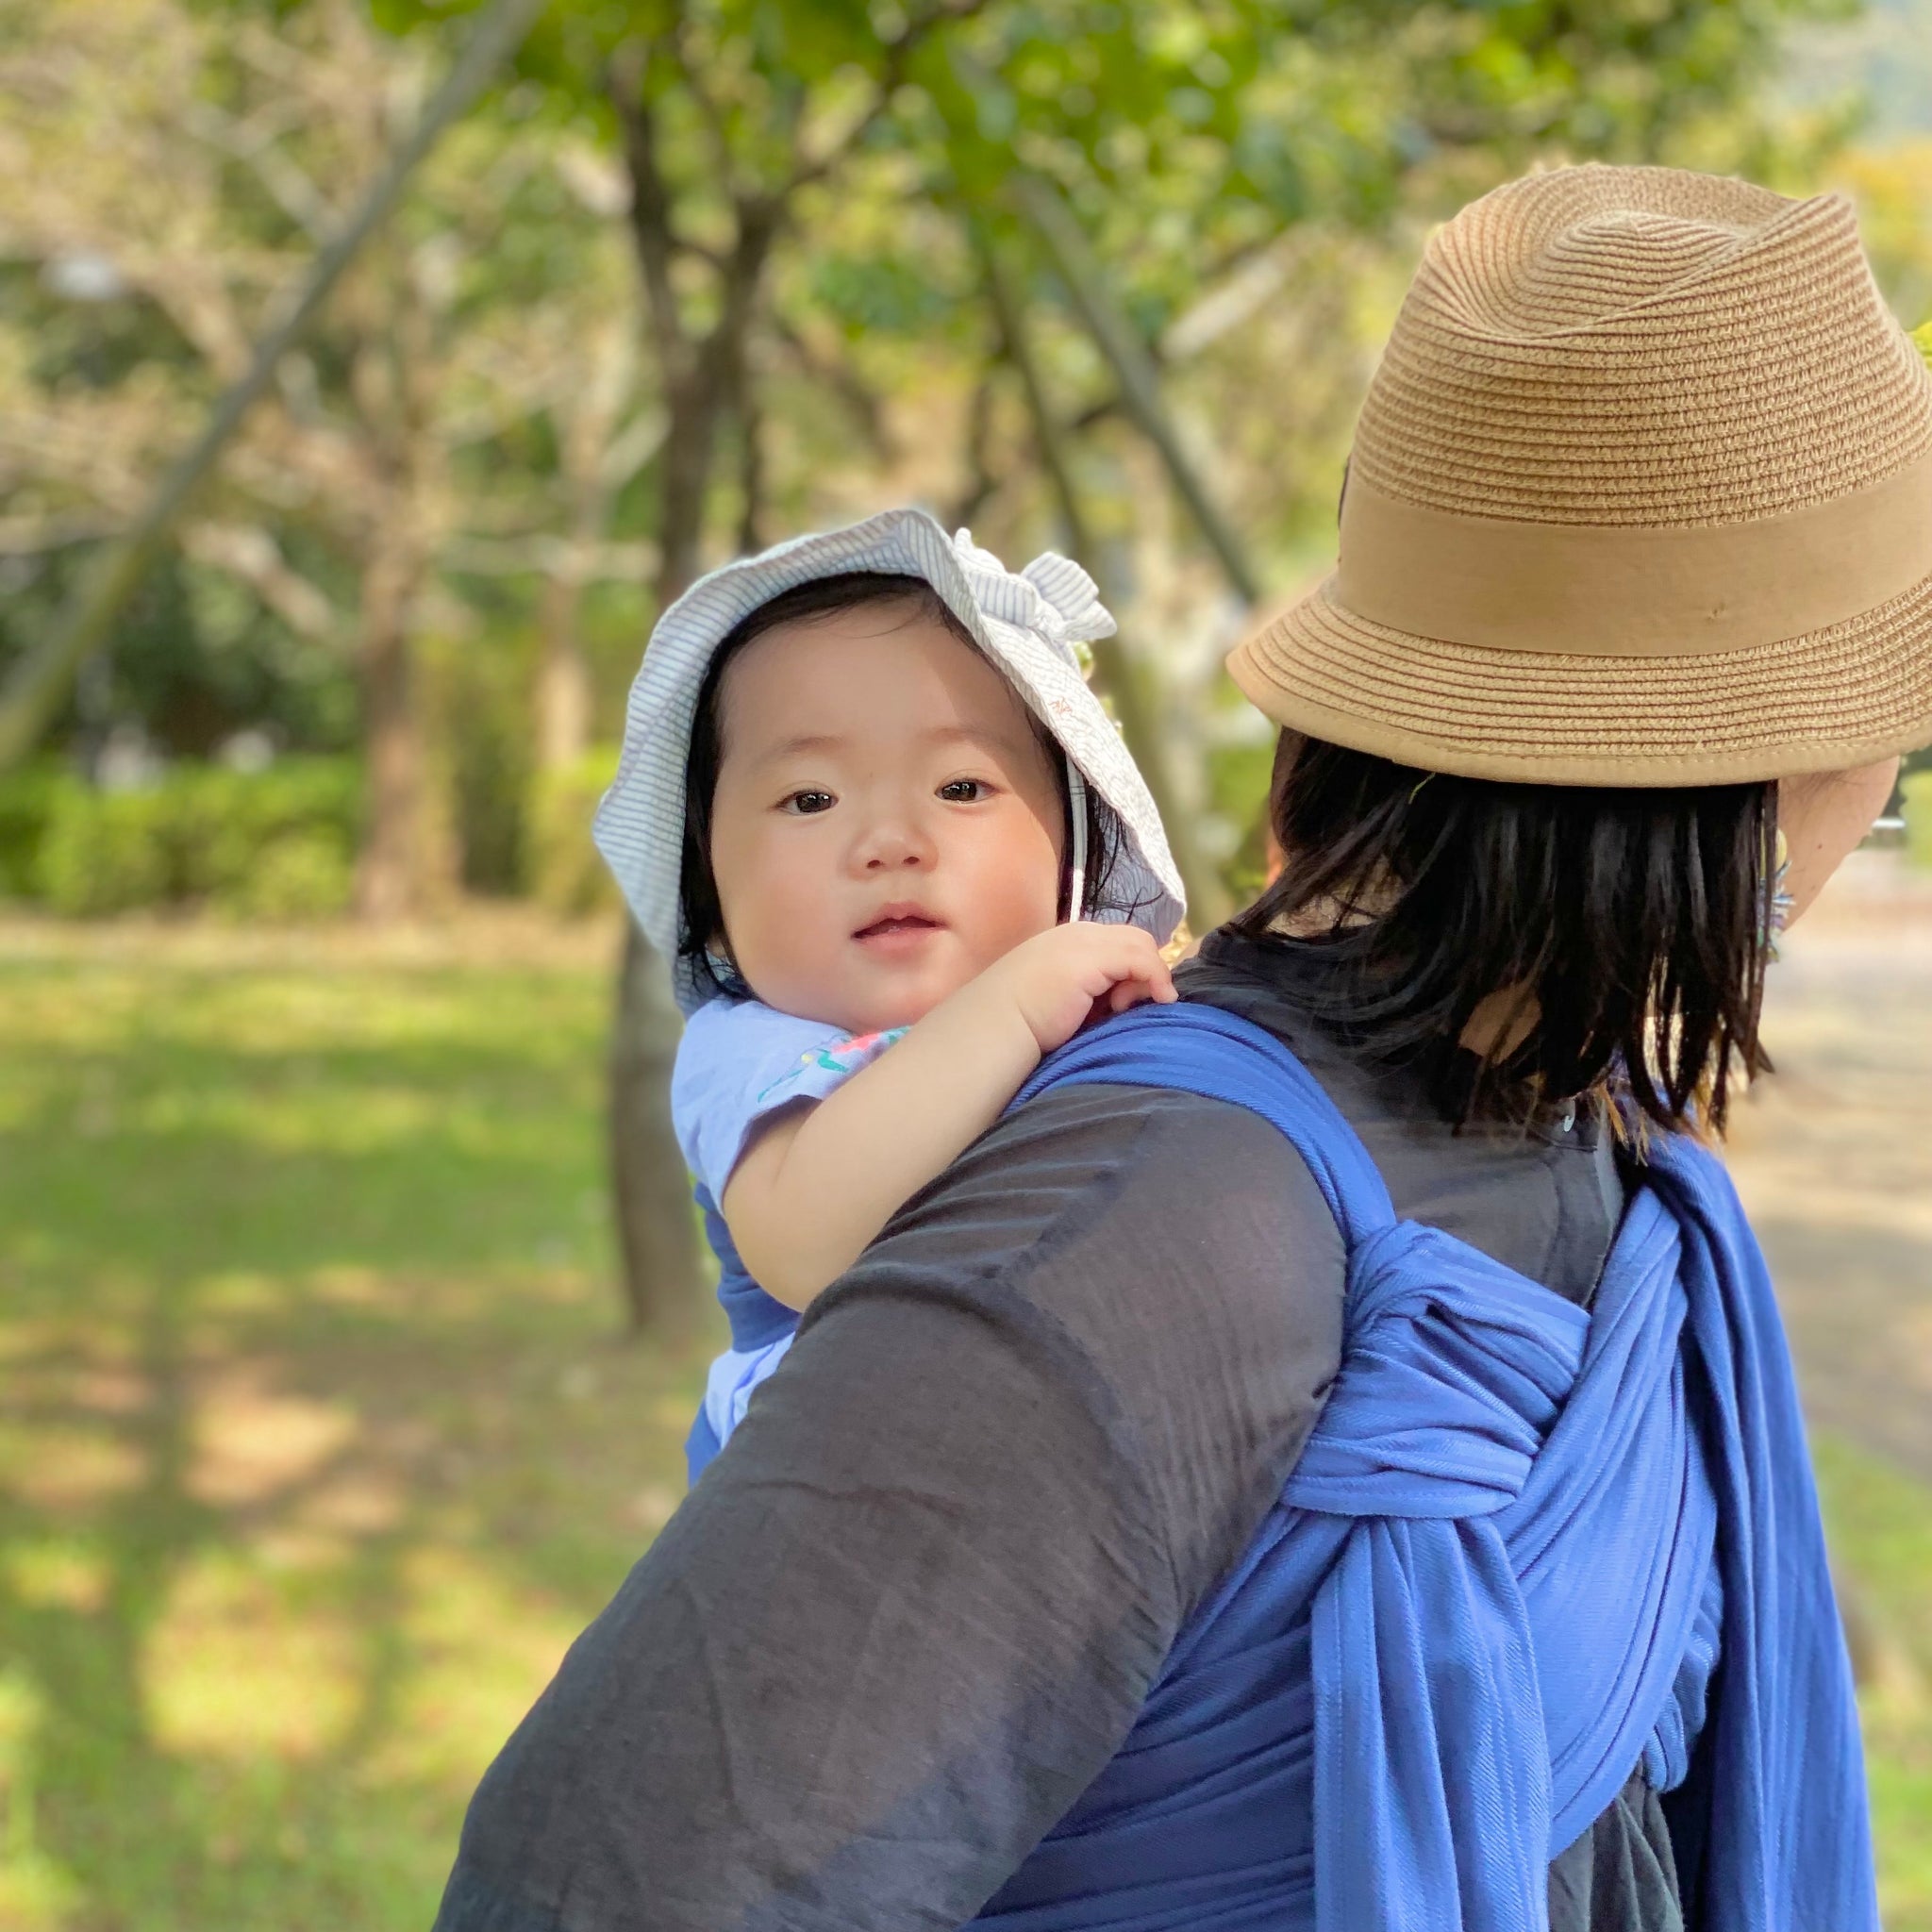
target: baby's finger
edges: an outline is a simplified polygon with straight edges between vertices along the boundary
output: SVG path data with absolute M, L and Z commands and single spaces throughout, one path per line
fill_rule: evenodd
M 1156 951 L 1133 961 L 1130 978 L 1143 989 L 1141 996 L 1163 1004 L 1177 998 L 1169 968 Z

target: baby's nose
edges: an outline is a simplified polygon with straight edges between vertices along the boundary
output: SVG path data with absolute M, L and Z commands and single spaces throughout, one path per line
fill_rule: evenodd
M 897 823 L 879 823 L 873 827 L 864 842 L 862 853 L 865 869 L 870 872 L 920 867 L 929 863 L 933 855 L 930 841 L 915 825 Z

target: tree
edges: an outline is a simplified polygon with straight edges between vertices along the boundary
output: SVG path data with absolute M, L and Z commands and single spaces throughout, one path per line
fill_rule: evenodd
M 1036 448 L 1075 547 L 1092 543 L 1055 405 L 1025 343 L 1024 323 L 1043 306 L 1040 242 L 1115 389 L 1094 411 L 1124 410 L 1155 441 L 1230 574 L 1249 589 L 1243 544 L 1191 472 L 1180 436 L 1164 421 L 1157 372 L 1133 343 L 1302 222 L 1369 227 L 1389 221 L 1417 180 L 1453 191 L 1550 148 L 1655 157 L 1675 141 L 1747 154 L 1759 125 L 1734 108 L 1798 6 L 1769 0 L 1659 10 L 1637 0 L 1589 9 L 1536 4 L 1479 11 L 1395 6 L 1112 4 L 1112 0 L 958 0 L 955 5 L 872 9 L 788 0 L 667 0 L 631 8 L 618 44 L 591 53 L 631 180 L 629 221 L 669 423 L 658 475 L 659 609 L 696 572 L 724 445 L 736 441 L 739 531 L 759 531 L 770 480 L 761 447 L 757 344 L 808 341 L 809 321 L 773 298 L 787 250 L 816 294 L 826 289 L 824 243 L 843 203 L 869 203 L 867 258 L 847 256 L 857 291 L 877 286 L 880 259 L 902 236 L 924 247 L 908 278 L 947 279 L 982 319 L 924 321 L 939 332 L 976 332 L 1024 388 Z M 613 1172 L 635 1313 L 664 1321 L 688 1294 L 685 1247 L 663 1218 L 683 1211 L 660 1092 L 674 1041 L 659 969 L 630 934 L 612 1047 Z M 1162 763 L 1128 660 L 1108 667 L 1147 764 Z M 953 227 L 952 259 L 933 252 L 929 210 Z M 1007 249 L 1035 268 L 1017 292 L 1000 265 Z M 864 379 L 847 363 L 838 386 L 863 397 Z M 1118 298 L 1100 288 L 1096 261 L 1122 280 Z
M 173 515 L 220 453 L 219 491 L 202 491 L 177 539 L 189 558 L 240 577 L 288 622 L 310 634 L 349 631 L 361 689 L 370 800 L 358 886 L 362 910 L 379 919 L 419 909 L 453 885 L 455 858 L 429 773 L 414 636 L 453 550 L 475 568 L 516 504 L 479 504 L 477 452 L 515 421 L 575 393 L 573 366 L 592 279 L 582 271 L 598 225 L 558 221 L 577 205 L 555 175 L 555 132 L 497 116 L 462 128 L 397 225 L 367 242 L 325 318 L 305 315 L 310 346 L 283 359 L 293 331 L 284 323 L 258 355 L 253 341 L 310 253 L 342 231 L 353 205 L 333 189 L 401 138 L 426 83 L 429 42 L 397 47 L 344 0 L 317 0 L 272 28 L 250 15 L 218 25 L 168 0 L 129 0 L 114 8 L 53 8 L 11 60 L 31 109 L 14 126 L 20 185 L 9 239 L 15 251 L 48 263 L 94 262 L 127 300 L 145 306 L 166 344 L 117 383 L 37 382 L 12 360 L 25 395 L 0 433 L 20 542 L 83 540 L 137 516 L 163 448 L 185 441 L 189 412 L 226 384 L 221 409 L 138 543 L 114 553 L 115 583 L 129 578 L 167 538 Z M 541 278 L 523 268 L 517 304 L 496 299 L 492 284 L 506 226 L 534 214 L 567 248 Z M 501 8 L 463 92 L 473 96 L 534 0 Z M 580 583 L 609 561 L 583 534 L 560 562 Z M 103 91 L 93 81 L 116 68 L 149 77 L 147 86 Z M 322 553 L 304 569 L 285 541 L 292 525 Z M 102 635 L 113 602 L 96 595 L 90 623 Z M 329 286 L 356 250 L 337 248 Z
M 558 0 L 525 51 L 518 88 L 430 187 L 365 290 L 227 468 L 229 523 L 278 541 L 259 592 L 303 581 L 342 604 L 341 586 L 293 554 L 292 525 L 330 535 L 358 592 L 372 737 L 383 824 L 406 829 L 422 791 L 409 612 L 458 575 L 516 571 L 545 580 L 544 741 L 558 758 L 581 737 L 580 589 L 592 574 L 648 569 L 658 609 L 725 548 L 905 493 L 954 503 L 1018 542 L 1055 524 L 1125 608 L 1128 644 L 1099 667 L 1145 763 L 1171 765 L 1183 827 L 1201 783 L 1170 638 L 1158 636 L 1148 561 L 1177 587 L 1167 612 L 1287 572 L 1332 513 L 1334 467 L 1372 327 L 1344 309 L 1357 289 L 1380 302 L 1422 221 L 1538 155 L 1596 153 L 1757 167 L 1764 125 L 1742 102 L 1804 0 L 1600 0 L 1589 8 L 1536 0 L 1486 8 L 1280 0 Z M 248 40 L 244 10 L 219 109 L 213 226 L 233 265 L 175 291 L 192 368 L 212 369 L 225 301 L 245 342 L 269 260 L 298 246 L 304 202 L 353 161 L 325 110 L 279 130 L 264 106 L 277 86 L 304 97 L 275 38 Z M 612 1159 L 634 1317 L 674 1326 L 695 1306 L 696 1247 L 661 1091 L 676 1031 L 660 968 L 631 937 L 612 1046 Z M 583 314 L 607 285 L 559 273 L 529 211 L 588 135 L 615 160 L 642 324 L 629 348 Z M 442 6 L 381 0 L 377 24 L 406 38 L 389 49 L 343 0 L 316 0 L 289 16 L 320 74 L 331 33 L 373 49 L 358 99 L 376 100 Z M 408 837 L 372 837 L 371 884 L 409 872 Z M 71 475 L 45 507 L 71 519 L 94 508 Z M 640 500 L 635 473 L 655 507 L 648 531 L 608 538 Z M 203 557 L 264 558 L 244 541 L 197 540 Z M 378 512 L 350 528 L 336 508 L 345 491 Z M 152 152 L 180 153 L 164 112 Z M 171 0 L 115 0 L 180 18 Z
M 941 0 L 881 40 L 855 16 L 823 12 L 808 39 L 798 10 L 725 8 L 707 18 L 678 7 L 660 17 L 650 39 L 625 42 L 612 51 L 603 75 L 630 183 L 628 220 L 668 417 L 659 482 L 658 609 L 667 608 L 697 575 L 714 465 L 727 426 L 739 437 L 742 532 L 755 541 L 760 518 L 758 412 L 749 378 L 752 336 L 761 314 L 771 257 L 808 190 L 833 177 L 891 108 L 921 47 L 980 0 Z M 612 1178 L 630 1305 L 639 1324 L 675 1329 L 688 1322 L 699 1270 L 681 1163 L 668 1123 L 668 1077 L 677 1032 L 663 970 L 634 924 L 628 924 L 609 1064 Z M 666 121 L 694 123 L 679 163 L 667 149 Z

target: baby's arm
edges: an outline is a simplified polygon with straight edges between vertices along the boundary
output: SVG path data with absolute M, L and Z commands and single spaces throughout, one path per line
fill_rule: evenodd
M 940 1004 L 879 1058 L 821 1102 L 801 1102 L 774 1115 L 737 1163 L 719 1204 L 740 1254 L 757 1282 L 779 1301 L 799 1309 L 854 1262 L 896 1209 L 991 1124 L 1044 1055 L 1068 1041 L 1102 1002 L 1114 1012 L 1151 998 L 1164 1003 L 1176 997 L 1169 973 L 1149 935 L 1130 926 L 1081 924 L 1055 927 L 1025 941 Z

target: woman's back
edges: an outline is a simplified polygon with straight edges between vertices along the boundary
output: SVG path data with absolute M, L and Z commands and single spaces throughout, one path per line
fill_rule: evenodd
M 1133 1874 L 1148 1898 L 1191 1895 L 1198 1913 L 1218 1894 L 1222 1909 L 1200 1923 L 1241 1924 L 1249 1908 L 1279 1917 L 1283 1900 L 1308 1901 L 1312 1871 L 1307 1598 L 1324 1553 L 1307 1544 L 1304 1577 L 1292 1558 L 1270 1588 L 1299 1602 L 1299 1613 L 1274 1636 L 1271 1606 L 1255 1605 L 1247 1614 L 1272 1650 L 1264 1664 L 1243 1657 L 1248 1633 L 1172 1662 L 1125 1747 L 985 1913 L 985 1924 L 1021 1932 L 1030 1924 L 1055 1924 L 1081 1869 Z M 1237 1014 L 1281 1041 L 1314 1073 L 1374 1159 L 1399 1216 L 1440 1228 L 1580 1306 L 1588 1307 L 1624 1212 L 1626 1184 L 1612 1138 L 1598 1110 L 1557 1108 L 1526 1128 L 1478 1123 L 1458 1132 L 1443 1120 L 1416 1075 L 1365 1067 L 1310 1013 L 1321 974 L 1319 948 L 1293 942 L 1265 943 L 1219 931 L 1176 976 L 1187 999 Z M 1550 1868 L 1551 1932 L 1671 1932 L 1683 1924 L 1674 1857 L 1659 1798 L 1633 1764 L 1625 1788 Z M 1204 1724 L 1197 1711 L 1231 1695 L 1241 1676 L 1242 1710 Z M 1324 1282 L 1295 1281 L 1291 1292 L 1341 1294 L 1342 1281 L 1333 1264 Z M 1094 1924 L 1136 1924 L 1106 1906 Z

